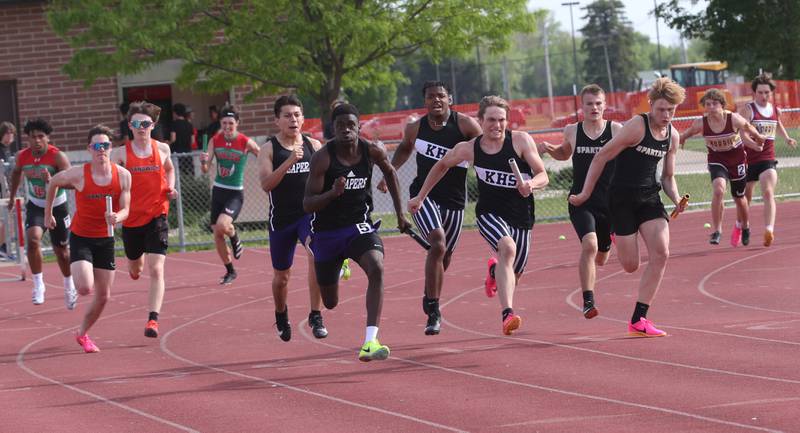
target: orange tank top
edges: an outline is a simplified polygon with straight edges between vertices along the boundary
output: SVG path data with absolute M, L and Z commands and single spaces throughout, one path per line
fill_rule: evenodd
M 167 214 L 169 210 L 168 188 L 158 146 L 156 140 L 151 140 L 151 155 L 144 158 L 137 157 L 131 143 L 126 143 L 126 167 L 131 174 L 131 200 L 129 217 L 124 221 L 123 226 L 128 227 L 139 227 L 145 225 L 158 216 Z
M 117 164 L 112 164 L 112 171 L 111 182 L 107 185 L 97 185 L 92 179 L 90 162 L 83 165 L 84 179 L 84 185 L 81 191 L 75 191 L 76 210 L 71 225 L 71 231 L 78 236 L 93 238 L 108 238 L 107 224 L 105 219 L 106 207 L 106 196 L 110 195 L 112 199 L 112 209 L 115 211 L 119 210 L 119 199 L 121 192 L 121 187 L 118 174 Z

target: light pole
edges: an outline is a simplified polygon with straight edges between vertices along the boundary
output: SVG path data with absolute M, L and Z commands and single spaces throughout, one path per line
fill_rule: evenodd
M 662 64 L 661 56 L 660 41 L 658 20 L 659 18 L 658 9 L 658 5 L 657 0 L 653 0 L 654 4 L 654 12 L 656 27 L 657 51 L 657 63 L 657 69 L 660 75 L 661 72 Z
M 574 23 L 572 7 L 579 4 L 578 0 L 573 2 L 567 2 L 560 4 L 563 6 L 569 6 L 570 12 L 571 27 L 572 39 L 573 51 L 574 73 L 574 79 L 573 88 L 575 108 L 576 118 L 577 122 L 578 110 L 577 95 L 575 95 L 578 81 L 578 76 L 577 53 L 575 36 L 574 27 Z

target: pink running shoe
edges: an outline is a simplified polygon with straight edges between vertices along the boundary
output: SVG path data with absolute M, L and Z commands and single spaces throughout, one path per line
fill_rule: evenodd
M 503 335 L 512 335 L 513 331 L 517 329 L 521 326 L 522 321 L 521 317 L 515 314 L 509 314 L 503 322 Z
M 731 245 L 734 247 L 738 247 L 739 244 L 741 239 L 742 231 L 741 227 L 738 227 L 734 226 L 731 233 Z
M 80 336 L 76 334 L 76 340 L 81 347 L 83 348 L 86 353 L 95 353 L 101 351 L 94 343 L 87 334 Z
M 652 322 L 643 317 L 635 324 L 628 323 L 628 329 L 629 335 L 643 337 L 662 337 L 667 335 L 667 333 L 663 331 L 656 328 Z
M 491 298 L 495 296 L 497 292 L 496 282 L 493 272 L 492 268 L 496 265 L 498 261 L 495 257 L 491 257 L 487 263 L 487 276 L 485 280 L 485 290 L 486 296 Z

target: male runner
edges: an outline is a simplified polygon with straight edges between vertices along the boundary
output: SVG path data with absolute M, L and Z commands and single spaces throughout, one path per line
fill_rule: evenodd
M 284 341 L 291 340 L 291 327 L 288 317 L 288 307 L 287 303 L 288 287 L 295 250 L 298 241 L 306 248 L 308 257 L 308 281 L 311 310 L 307 320 L 315 338 L 325 338 L 328 333 L 322 318 L 320 289 L 316 279 L 313 256 L 308 247 L 311 228 L 311 216 L 303 211 L 303 194 L 309 173 L 311 156 L 322 146 L 319 141 L 301 134 L 304 119 L 302 102 L 295 95 L 283 95 L 274 102 L 275 121 L 279 131 L 261 150 L 258 159 L 261 186 L 269 196 L 269 246 L 273 270 L 272 291 L 275 304 L 275 317 L 279 337 Z
M 88 136 L 91 161 L 80 166 L 72 167 L 55 175 L 47 187 L 45 214 L 44 218 L 49 228 L 55 227 L 57 223 L 52 211 L 57 188 L 75 189 L 76 210 L 70 229 L 71 268 L 80 294 L 84 296 L 94 291 L 94 298 L 76 334 L 76 340 L 86 353 L 99 352 L 98 348 L 86 333 L 99 318 L 109 298 L 115 272 L 114 237 L 109 235 L 109 231 L 115 224 L 125 221 L 129 213 L 131 176 L 127 170 L 110 161 L 113 131 L 106 126 L 98 125 L 90 130 Z M 107 210 L 107 199 L 110 195 L 113 209 Z
M 736 205 L 737 219 L 731 235 L 731 245 L 735 247 L 741 242 L 744 246 L 749 245 L 750 238 L 749 215 L 749 204 L 745 197 L 747 162 L 745 146 L 749 148 L 746 153 L 761 151 L 765 138 L 739 114 L 725 110 L 725 95 L 721 90 L 713 88 L 706 91 L 700 101 L 706 112 L 701 119 L 696 119 L 689 128 L 680 134 L 680 144 L 682 148 L 687 139 L 699 133 L 703 135 L 708 152 L 708 169 L 711 176 L 713 194 L 711 207 L 712 221 L 712 231 L 709 242 L 713 245 L 718 245 L 721 237 L 724 206 L 723 200 L 726 187 L 726 180 L 731 182 L 731 195 Z M 756 142 L 748 141 L 743 144 L 739 130 L 745 130 Z
M 509 104 L 498 96 L 486 96 L 480 101 L 478 115 L 483 134 L 468 141 L 459 143 L 431 168 L 419 192 L 408 204 L 409 211 L 414 214 L 420 211 L 427 196 L 449 169 L 465 162 L 474 164 L 478 182 L 478 200 L 476 204 L 476 214 L 480 233 L 498 256 L 494 271 L 499 299 L 502 309 L 502 330 L 505 335 L 510 335 L 521 326 L 522 318 L 513 312 L 513 294 L 527 263 L 531 231 L 535 219 L 533 191 L 545 187 L 549 180 L 533 139 L 526 132 L 507 130 Z M 515 161 L 522 175 L 521 183 L 516 177 L 510 165 L 511 158 Z
M 448 267 L 461 233 L 466 197 L 467 163 L 449 169 L 441 181 L 434 187 L 418 212 L 412 215 L 414 222 L 431 246 L 427 253 L 425 265 L 425 285 L 422 303 L 427 319 L 425 335 L 436 335 L 440 333 L 441 317 L 439 305 L 444 273 Z M 424 101 L 427 114 L 421 118 L 406 125 L 402 140 L 392 158 L 392 165 L 398 170 L 407 160 L 415 149 L 417 174 L 409 188 L 409 193 L 412 197 L 417 195 L 431 167 L 458 143 L 479 136 L 482 129 L 472 117 L 451 110 L 452 97 L 446 84 L 438 81 L 428 81 L 423 86 Z M 381 181 L 377 187 L 382 193 L 387 191 L 385 181 Z
M 202 173 L 207 173 L 211 160 L 217 158 L 217 171 L 212 190 L 211 209 L 211 223 L 216 249 L 226 269 L 226 273 L 220 280 L 220 284 L 228 285 L 237 277 L 231 258 L 240 259 L 243 248 L 233 224 L 242 208 L 243 204 L 244 175 L 248 152 L 258 156 L 259 148 L 256 142 L 238 131 L 239 115 L 233 106 L 225 106 L 220 113 L 221 134 L 216 134 L 209 143 L 208 153 L 202 153 L 200 159 Z M 230 239 L 231 249 L 226 245 L 225 236 Z
M 780 110 L 770 102 L 777 84 L 766 74 L 761 74 L 752 81 L 753 101 L 743 106 L 738 112 L 748 121 L 766 138 L 761 151 L 747 151 L 747 184 L 745 194 L 749 204 L 752 200 L 752 194 L 757 182 L 760 186 L 764 208 L 765 231 L 763 238 L 763 246 L 769 246 L 773 243 L 776 215 L 776 207 L 774 195 L 778 180 L 777 163 L 775 152 L 775 141 L 776 133 L 781 135 L 792 149 L 797 147 L 797 141 L 789 136 L 780 118 Z M 749 136 L 742 136 L 746 144 L 750 140 Z
M 175 172 L 170 156 L 170 145 L 151 138 L 151 132 L 158 120 L 161 109 L 157 105 L 142 101 L 131 103 L 127 115 L 130 129 L 133 133 L 133 141 L 126 140 L 124 147 L 118 148 L 111 152 L 111 161 L 128 169 L 132 177 L 130 214 L 123 224 L 122 235 L 129 273 L 132 279 L 138 280 L 146 264 L 149 276 L 148 317 L 144 332 L 145 337 L 155 338 L 158 336 L 158 319 L 162 304 L 165 290 L 164 267 L 168 244 L 168 228 L 167 216 L 169 209 L 169 199 L 178 197 L 175 188 Z
M 405 232 L 410 226 L 402 211 L 397 175 L 388 158 L 386 151 L 380 142 L 373 143 L 359 138 L 359 113 L 354 105 L 342 104 L 334 109 L 331 116 L 334 126 L 335 137 L 311 157 L 309 178 L 306 185 L 303 203 L 305 212 L 313 212 L 311 248 L 314 254 L 315 268 L 323 302 L 326 308 L 333 309 L 338 303 L 338 279 L 343 260 L 348 257 L 356 261 L 366 274 L 368 282 L 366 297 L 367 321 L 365 341 L 359 353 L 359 360 L 364 361 L 388 359 L 390 349 L 378 341 L 377 336 L 382 307 L 383 289 L 383 244 L 371 219 L 372 204 L 371 183 L 373 163 L 384 173 L 394 206 L 400 231 Z
M 44 212 L 47 184 L 56 173 L 69 169 L 71 165 L 66 155 L 50 142 L 49 136 L 52 132 L 52 128 L 46 120 L 38 118 L 28 121 L 24 126 L 24 132 L 28 137 L 28 147 L 17 152 L 15 165 L 11 177 L 8 206 L 10 211 L 13 207 L 17 190 L 24 175 L 28 193 L 28 200 L 26 204 L 25 235 L 27 242 L 27 257 L 33 280 L 32 300 L 34 305 L 39 305 L 45 302 L 45 284 L 43 280 L 41 241 L 44 231 L 48 229 L 45 224 Z M 62 274 L 66 307 L 70 310 L 74 309 L 77 301 L 77 296 L 71 275 L 67 235 L 70 222 L 66 191 L 60 189 L 54 199 L 54 208 L 53 213 L 56 219 L 56 225 L 49 229 L 53 251 Z
M 594 290 L 596 282 L 596 266 L 602 266 L 607 262 L 612 243 L 611 238 L 612 229 L 608 206 L 608 189 L 614 173 L 615 164 L 613 160 L 604 167 L 594 191 L 588 201 L 580 206 L 568 205 L 569 216 L 581 244 L 581 253 L 579 263 L 579 276 L 583 298 L 583 314 L 586 319 L 590 319 L 598 315 L 594 297 Z M 540 149 L 559 161 L 572 158 L 573 168 L 573 180 L 569 194 L 577 194 L 583 187 L 587 172 L 594 157 L 612 137 L 618 134 L 623 126 L 617 122 L 604 120 L 603 115 L 606 108 L 605 91 L 595 83 L 584 87 L 580 93 L 584 116 L 584 121 L 568 125 L 564 129 L 564 138 L 562 144 L 557 146 L 544 142 Z
M 681 202 L 674 176 L 675 158 L 679 145 L 679 136 L 671 122 L 677 107 L 685 98 L 685 90 L 669 78 L 660 78 L 654 82 L 648 94 L 650 111 L 633 117 L 627 122 L 619 133 L 596 154 L 588 170 L 582 191 L 576 195 L 570 195 L 568 199 L 573 206 L 580 206 L 590 198 L 606 164 L 616 158 L 615 174 L 611 183 L 609 204 L 616 240 L 617 253 L 624 270 L 631 273 L 638 269 L 640 260 L 637 233 L 643 237 L 648 253 L 649 260 L 639 285 L 638 298 L 628 330 L 631 335 L 647 337 L 665 336 L 666 332 L 658 329 L 645 317 L 661 282 L 669 255 L 669 236 L 668 217 L 659 195 L 662 183 L 665 192 L 681 212 L 687 205 Z M 656 180 L 655 175 L 658 163 L 664 160 L 660 185 Z

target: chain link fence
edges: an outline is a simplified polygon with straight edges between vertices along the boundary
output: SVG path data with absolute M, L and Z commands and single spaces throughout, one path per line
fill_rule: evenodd
M 207 248 L 213 246 L 213 238 L 210 228 L 211 176 L 217 170 L 212 166 L 206 175 L 200 171 L 200 152 L 171 155 L 176 169 L 176 187 L 180 196 L 171 203 L 169 219 L 171 249 L 180 251 L 196 248 Z M 250 245 L 265 245 L 267 240 L 268 195 L 261 189 L 256 158 L 250 154 L 244 180 L 244 206 L 236 222 L 236 226 L 242 240 Z M 692 194 L 691 207 L 710 206 L 711 186 L 706 161 L 706 152 L 702 137 L 688 141 L 677 157 L 676 174 L 680 192 Z M 568 219 L 566 198 L 572 181 L 572 161 L 556 161 L 545 155 L 544 160 L 550 180 L 549 186 L 545 190 L 535 192 L 537 222 L 544 222 Z M 787 147 L 785 139 L 778 137 L 775 144 L 778 164 L 779 181 L 776 194 L 779 200 L 800 197 L 800 150 Z M 382 178 L 382 173 L 376 167 L 372 178 L 374 206 L 373 219 L 383 219 L 384 230 L 394 232 L 396 224 L 393 206 L 389 195 L 377 191 L 373 188 Z M 398 171 L 404 206 L 408 198 L 408 188 L 416 173 L 415 159 L 413 155 Z M 477 196 L 477 182 L 473 172 L 468 175 L 468 202 L 464 220 L 467 227 L 475 226 L 474 205 Z M 783 109 L 782 119 L 792 137 L 800 139 L 800 109 Z M 562 142 L 562 128 L 529 130 L 535 141 Z M 673 123 L 679 131 L 686 129 L 697 116 L 676 118 Z M 74 153 L 69 155 L 74 165 L 87 161 L 85 153 Z M 390 141 L 386 143 L 391 155 L 398 141 Z M 74 194 L 70 193 L 70 211 L 74 212 Z M 43 245 L 49 245 L 49 236 L 44 236 Z M 760 200 L 760 191 L 756 189 L 755 200 Z M 257 140 L 261 145 L 267 140 L 264 136 Z

